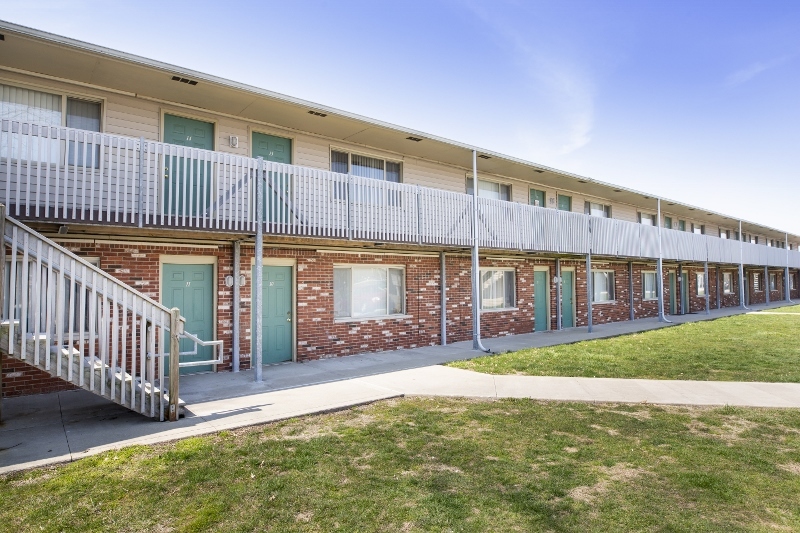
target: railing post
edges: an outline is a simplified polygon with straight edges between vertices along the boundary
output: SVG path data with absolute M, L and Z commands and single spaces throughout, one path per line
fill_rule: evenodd
M 169 373 L 169 421 L 177 421 L 179 417 L 179 373 L 180 369 L 179 364 L 180 342 L 179 337 L 182 333 L 183 323 L 181 319 L 179 308 L 172 308 L 170 320 L 170 343 L 169 352 L 170 356 Z
M 138 188 L 137 192 L 138 202 L 138 227 L 143 228 L 143 199 L 144 177 L 144 156 L 145 142 L 144 137 L 140 137 L 139 144 L 139 156 L 138 179 Z
M 418 184 L 416 187 L 416 195 L 417 217 L 417 242 L 420 246 L 422 243 L 422 237 L 421 222 L 422 218 L 421 195 L 421 188 Z
M 6 295 L 4 290 L 5 286 L 4 282 L 5 276 L 6 254 L 5 237 L 6 206 L 0 203 L 0 314 L 4 308 Z M 2 357 L 0 354 L 0 422 L 2 422 Z M 13 320 L 13 315 L 10 311 L 9 316 L 9 320 Z M 10 183 L 6 185 L 10 188 Z M 5 318 L 0 315 L 0 319 Z M 9 334 L 9 344 L 11 341 Z
M 352 176 L 348 174 L 347 191 L 347 209 L 348 231 L 348 239 L 351 240 L 353 239 L 353 222 L 354 210 L 353 205 L 354 187 L 353 183 Z

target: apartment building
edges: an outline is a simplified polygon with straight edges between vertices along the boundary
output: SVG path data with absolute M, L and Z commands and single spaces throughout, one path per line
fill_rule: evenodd
M 800 297 L 800 237 L 753 222 L 587 178 L 468 145 L 137 56 L 2 22 L 0 30 L 0 199 L 10 216 L 156 302 L 180 309 L 187 331 L 206 341 L 222 341 L 222 353 L 212 357 L 210 347 L 200 347 L 180 361 L 199 363 L 181 372 L 218 372 L 250 368 L 257 336 L 254 306 L 261 302 L 261 361 L 266 365 L 469 340 L 473 335 L 473 301 L 480 306 L 481 336 L 494 337 L 658 316 L 661 305 L 666 314 L 682 314 Z M 73 385 L 17 359 L 3 356 L 3 396 L 59 390 Z M 91 327 L 77 296 L 63 304 L 71 332 Z M 480 293 L 473 295 L 471 249 L 476 240 L 480 248 Z M 253 291 L 260 263 L 263 282 L 260 296 Z M 69 347 L 83 353 L 91 342 L 82 339 Z M 263 253 L 255 257 L 260 226 Z M 8 304 L 3 319 L 14 321 Z M 473 209 L 477 209 L 477 232 L 473 225 Z M 13 285 L 6 276 L 6 294 Z

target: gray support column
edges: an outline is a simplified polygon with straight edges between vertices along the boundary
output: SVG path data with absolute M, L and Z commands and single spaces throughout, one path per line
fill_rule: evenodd
M 562 294 L 561 271 L 560 258 L 557 258 L 555 267 L 556 269 L 555 283 L 556 285 L 556 322 L 557 330 L 562 330 Z
M 784 275 L 785 299 L 787 302 L 791 302 L 791 298 L 789 273 L 789 253 L 788 234 L 786 232 L 785 237 L 786 264 Z
M 477 151 L 472 150 L 473 166 L 473 229 L 472 236 L 473 240 L 472 253 L 472 303 L 473 325 L 473 349 L 489 352 L 481 343 L 480 322 L 480 278 L 479 255 L 479 237 L 478 214 L 478 198 L 477 155 Z
M 255 260 L 255 282 L 251 286 L 251 311 L 254 315 L 253 326 L 251 348 L 251 365 L 255 370 L 255 381 L 260 383 L 263 379 L 262 373 L 263 321 L 263 304 L 262 300 L 263 290 L 263 234 L 264 206 L 263 181 L 265 177 L 264 172 L 265 167 L 263 158 L 259 156 L 255 190 L 256 198 L 256 231 L 254 256 Z
M 586 257 L 586 264 L 587 286 L 587 318 L 588 332 L 592 334 L 593 328 L 592 303 L 592 285 L 591 256 L 590 252 Z
M 705 305 L 705 312 L 707 315 L 710 314 L 710 292 L 709 281 L 708 262 L 704 262 L 704 283 Z
M 445 252 L 440 252 L 440 289 L 441 293 L 440 296 L 441 300 L 440 323 L 440 328 L 441 346 L 447 345 L 447 288 L 446 265 Z
M 629 318 L 632 322 L 635 318 L 635 311 L 634 304 L 635 306 L 634 289 L 634 283 L 633 279 L 634 271 L 633 263 L 631 260 L 628 265 L 629 269 L 629 304 L 630 308 L 629 313 Z
M 687 315 L 682 296 L 683 294 L 683 288 L 682 263 L 679 262 L 678 264 L 676 285 L 678 294 L 678 301 L 680 305 L 680 315 Z M 688 288 L 687 290 L 687 305 L 688 303 Z
M 6 251 L 4 236 L 5 236 L 6 208 L 4 204 L 0 204 L 0 305 L 4 305 L 6 295 L 4 291 L 5 286 L 4 281 L 5 277 Z M 2 362 L 0 358 L 0 422 L 2 422 Z M 12 313 L 10 310 L 8 319 L 12 320 Z M 9 345 L 12 341 L 11 335 L 9 336 Z M 2 315 L 2 311 L 3 307 L 0 307 L 0 315 Z M 0 319 L 4 319 L 7 317 L 1 316 Z
M 769 280 L 769 273 L 768 266 L 764 265 L 764 284 L 765 298 L 766 304 L 770 304 L 771 288 Z
M 743 255 L 742 227 L 741 220 L 739 223 L 740 249 L 739 279 L 739 295 L 740 303 L 739 307 L 742 309 L 747 309 L 745 302 L 744 272 Z
M 662 235 L 661 204 L 660 197 L 657 200 L 658 249 L 657 268 L 657 283 L 658 305 L 658 318 L 660 322 L 668 322 L 665 317 L 664 310 L 663 269 L 663 258 Z
M 233 372 L 239 372 L 240 368 L 240 276 L 241 248 L 240 241 L 234 241 L 233 272 L 233 303 L 232 346 Z
M 716 273 L 715 277 L 716 279 L 716 297 L 717 309 L 721 309 L 721 304 L 720 283 L 720 278 L 721 274 L 719 265 L 717 266 L 715 271 Z

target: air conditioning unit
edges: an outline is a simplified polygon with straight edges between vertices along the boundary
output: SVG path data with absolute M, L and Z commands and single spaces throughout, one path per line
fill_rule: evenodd
M 229 139 L 230 147 L 233 148 L 238 148 L 239 144 L 239 140 L 238 136 L 233 136 L 232 134 Z

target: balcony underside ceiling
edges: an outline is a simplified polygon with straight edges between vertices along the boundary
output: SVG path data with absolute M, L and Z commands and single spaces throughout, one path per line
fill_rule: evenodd
M 0 23 L 5 39 L 0 44 L 0 66 L 37 73 L 164 101 L 173 102 L 296 130 L 316 133 L 323 136 L 368 146 L 410 156 L 457 166 L 469 171 L 472 166 L 473 147 L 279 94 L 128 54 L 6 23 Z M 479 160 L 479 173 L 494 174 L 568 191 L 579 191 L 583 195 L 632 205 L 646 212 L 655 212 L 656 200 L 646 194 L 563 172 L 488 151 L 480 151 L 492 158 Z M 670 201 L 662 203 L 662 210 L 678 218 L 699 219 L 728 229 L 737 230 L 738 219 Z M 783 232 L 748 222 L 744 232 L 765 234 L 770 238 L 783 239 Z M 196 86 L 172 81 L 173 74 L 198 81 Z M 322 118 L 308 113 L 311 109 L 328 115 Z M 421 137 L 423 142 L 408 141 L 407 136 Z

